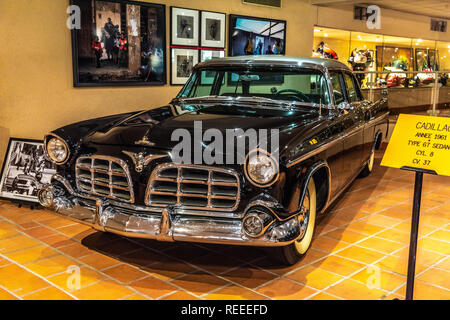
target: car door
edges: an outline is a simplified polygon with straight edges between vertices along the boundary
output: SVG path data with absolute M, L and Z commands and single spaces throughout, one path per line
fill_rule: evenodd
M 330 191 L 332 196 L 338 193 L 344 183 L 344 174 L 343 151 L 343 143 L 341 139 L 338 143 L 335 144 L 326 150 L 327 161 L 331 172 L 331 186 Z M 330 74 L 330 79 L 333 91 L 334 100 L 336 105 L 345 102 L 345 88 L 341 79 L 340 73 L 331 71 Z M 330 119 L 328 126 L 330 132 L 330 136 L 334 139 L 338 139 L 342 136 L 343 130 L 342 115 L 339 115 Z
M 338 105 L 341 115 L 343 130 L 342 136 L 343 140 L 343 161 L 344 165 L 343 174 L 343 179 L 345 184 L 356 175 L 360 170 L 363 159 L 364 135 L 364 120 L 362 110 L 359 104 L 354 82 L 350 73 L 344 72 L 339 75 L 345 89 L 345 102 Z
M 350 104 L 354 113 L 354 117 L 356 128 L 355 130 L 360 132 L 358 136 L 359 145 L 357 149 L 357 153 L 360 161 L 355 163 L 355 169 L 358 170 L 358 162 L 359 164 L 359 168 L 363 165 L 368 158 L 371 150 L 371 146 L 368 146 L 367 142 L 368 142 L 366 135 L 369 135 L 369 132 L 366 132 L 366 128 L 365 123 L 367 119 L 363 96 L 360 90 L 359 85 L 357 80 L 353 74 L 349 72 L 344 72 L 344 79 L 345 81 L 348 101 Z M 374 140 L 373 139 L 373 133 L 370 137 L 370 141 Z

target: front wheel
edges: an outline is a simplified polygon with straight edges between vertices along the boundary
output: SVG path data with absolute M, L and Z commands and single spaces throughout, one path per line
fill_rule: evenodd
M 316 217 L 316 187 L 313 178 L 311 178 L 308 184 L 307 191 L 302 205 L 305 209 L 303 216 L 299 216 L 299 222 L 304 234 L 300 239 L 285 247 L 277 248 L 278 252 L 278 258 L 283 264 L 292 265 L 298 262 L 306 253 L 310 247 L 314 232 Z

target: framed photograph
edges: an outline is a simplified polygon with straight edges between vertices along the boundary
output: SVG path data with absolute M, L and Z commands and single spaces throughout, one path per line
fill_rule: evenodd
M 447 21 L 443 20 L 431 19 L 431 23 L 430 28 L 431 31 L 442 32 L 444 33 L 447 32 Z
M 171 45 L 192 46 L 199 46 L 199 16 L 200 14 L 198 10 L 175 7 L 171 7 Z
M 221 50 L 201 50 L 200 58 L 200 62 L 202 62 L 214 59 L 220 58 L 224 58 L 225 56 L 225 51 Z M 215 72 L 211 72 L 207 71 L 206 72 L 202 72 L 201 79 L 201 84 L 204 85 L 209 85 L 213 84 L 215 75 Z
M 282 20 L 277 20 L 262 18 L 241 16 L 235 15 L 230 15 L 229 30 L 229 56 L 256 55 L 262 55 L 273 54 L 284 55 L 286 51 L 286 21 Z
M 25 139 L 11 138 L 9 142 L 0 177 L 0 199 L 4 199 L 9 200 L 28 203 L 38 203 L 37 196 L 37 192 L 41 186 L 50 182 L 52 175 L 56 173 L 56 165 L 49 161 L 44 156 L 43 142 L 38 140 L 29 140 Z
M 75 87 L 101 86 L 162 85 L 166 84 L 166 38 L 165 5 L 131 1 L 105 0 L 71 0 L 71 4 L 79 7 L 81 12 L 80 25 L 72 27 L 73 70 Z
M 202 11 L 201 14 L 201 46 L 204 47 L 221 48 L 225 48 L 225 40 L 226 18 L 226 14 L 214 12 Z
M 188 79 L 192 71 L 194 66 L 199 62 L 199 50 L 195 49 L 186 49 L 172 48 L 171 53 L 171 85 L 184 85 Z

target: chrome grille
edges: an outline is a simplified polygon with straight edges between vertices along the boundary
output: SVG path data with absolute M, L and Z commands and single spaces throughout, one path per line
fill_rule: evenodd
M 84 156 L 77 159 L 76 164 L 76 183 L 78 190 L 94 195 L 100 196 L 131 203 L 134 203 L 134 197 L 131 179 L 127 165 L 123 160 L 113 157 L 96 155 L 94 156 Z
M 148 183 L 145 201 L 146 205 L 164 207 L 170 205 L 175 205 L 190 208 L 214 210 L 231 211 L 235 210 L 239 204 L 240 192 L 240 188 L 239 177 L 234 171 L 212 167 L 193 165 L 161 164 L 154 169 Z

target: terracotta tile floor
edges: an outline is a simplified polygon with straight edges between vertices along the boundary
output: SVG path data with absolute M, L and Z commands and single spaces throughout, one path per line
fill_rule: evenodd
M 270 251 L 266 249 L 178 243 L 163 243 L 149 240 L 129 239 L 110 234 L 103 234 L 76 223 L 59 218 L 45 211 L 22 208 L 5 201 L 0 201 L 0 299 L 260 299 L 383 299 L 404 298 L 406 278 L 414 173 L 376 166 L 375 171 L 368 178 L 356 180 L 349 189 L 318 224 L 312 247 L 306 256 L 296 265 L 289 267 L 281 266 L 269 258 Z M 419 299 L 450 299 L 450 178 L 426 175 L 424 179 L 423 209 L 421 215 L 415 297 Z M 379 164 L 382 155 L 379 151 L 376 158 Z

